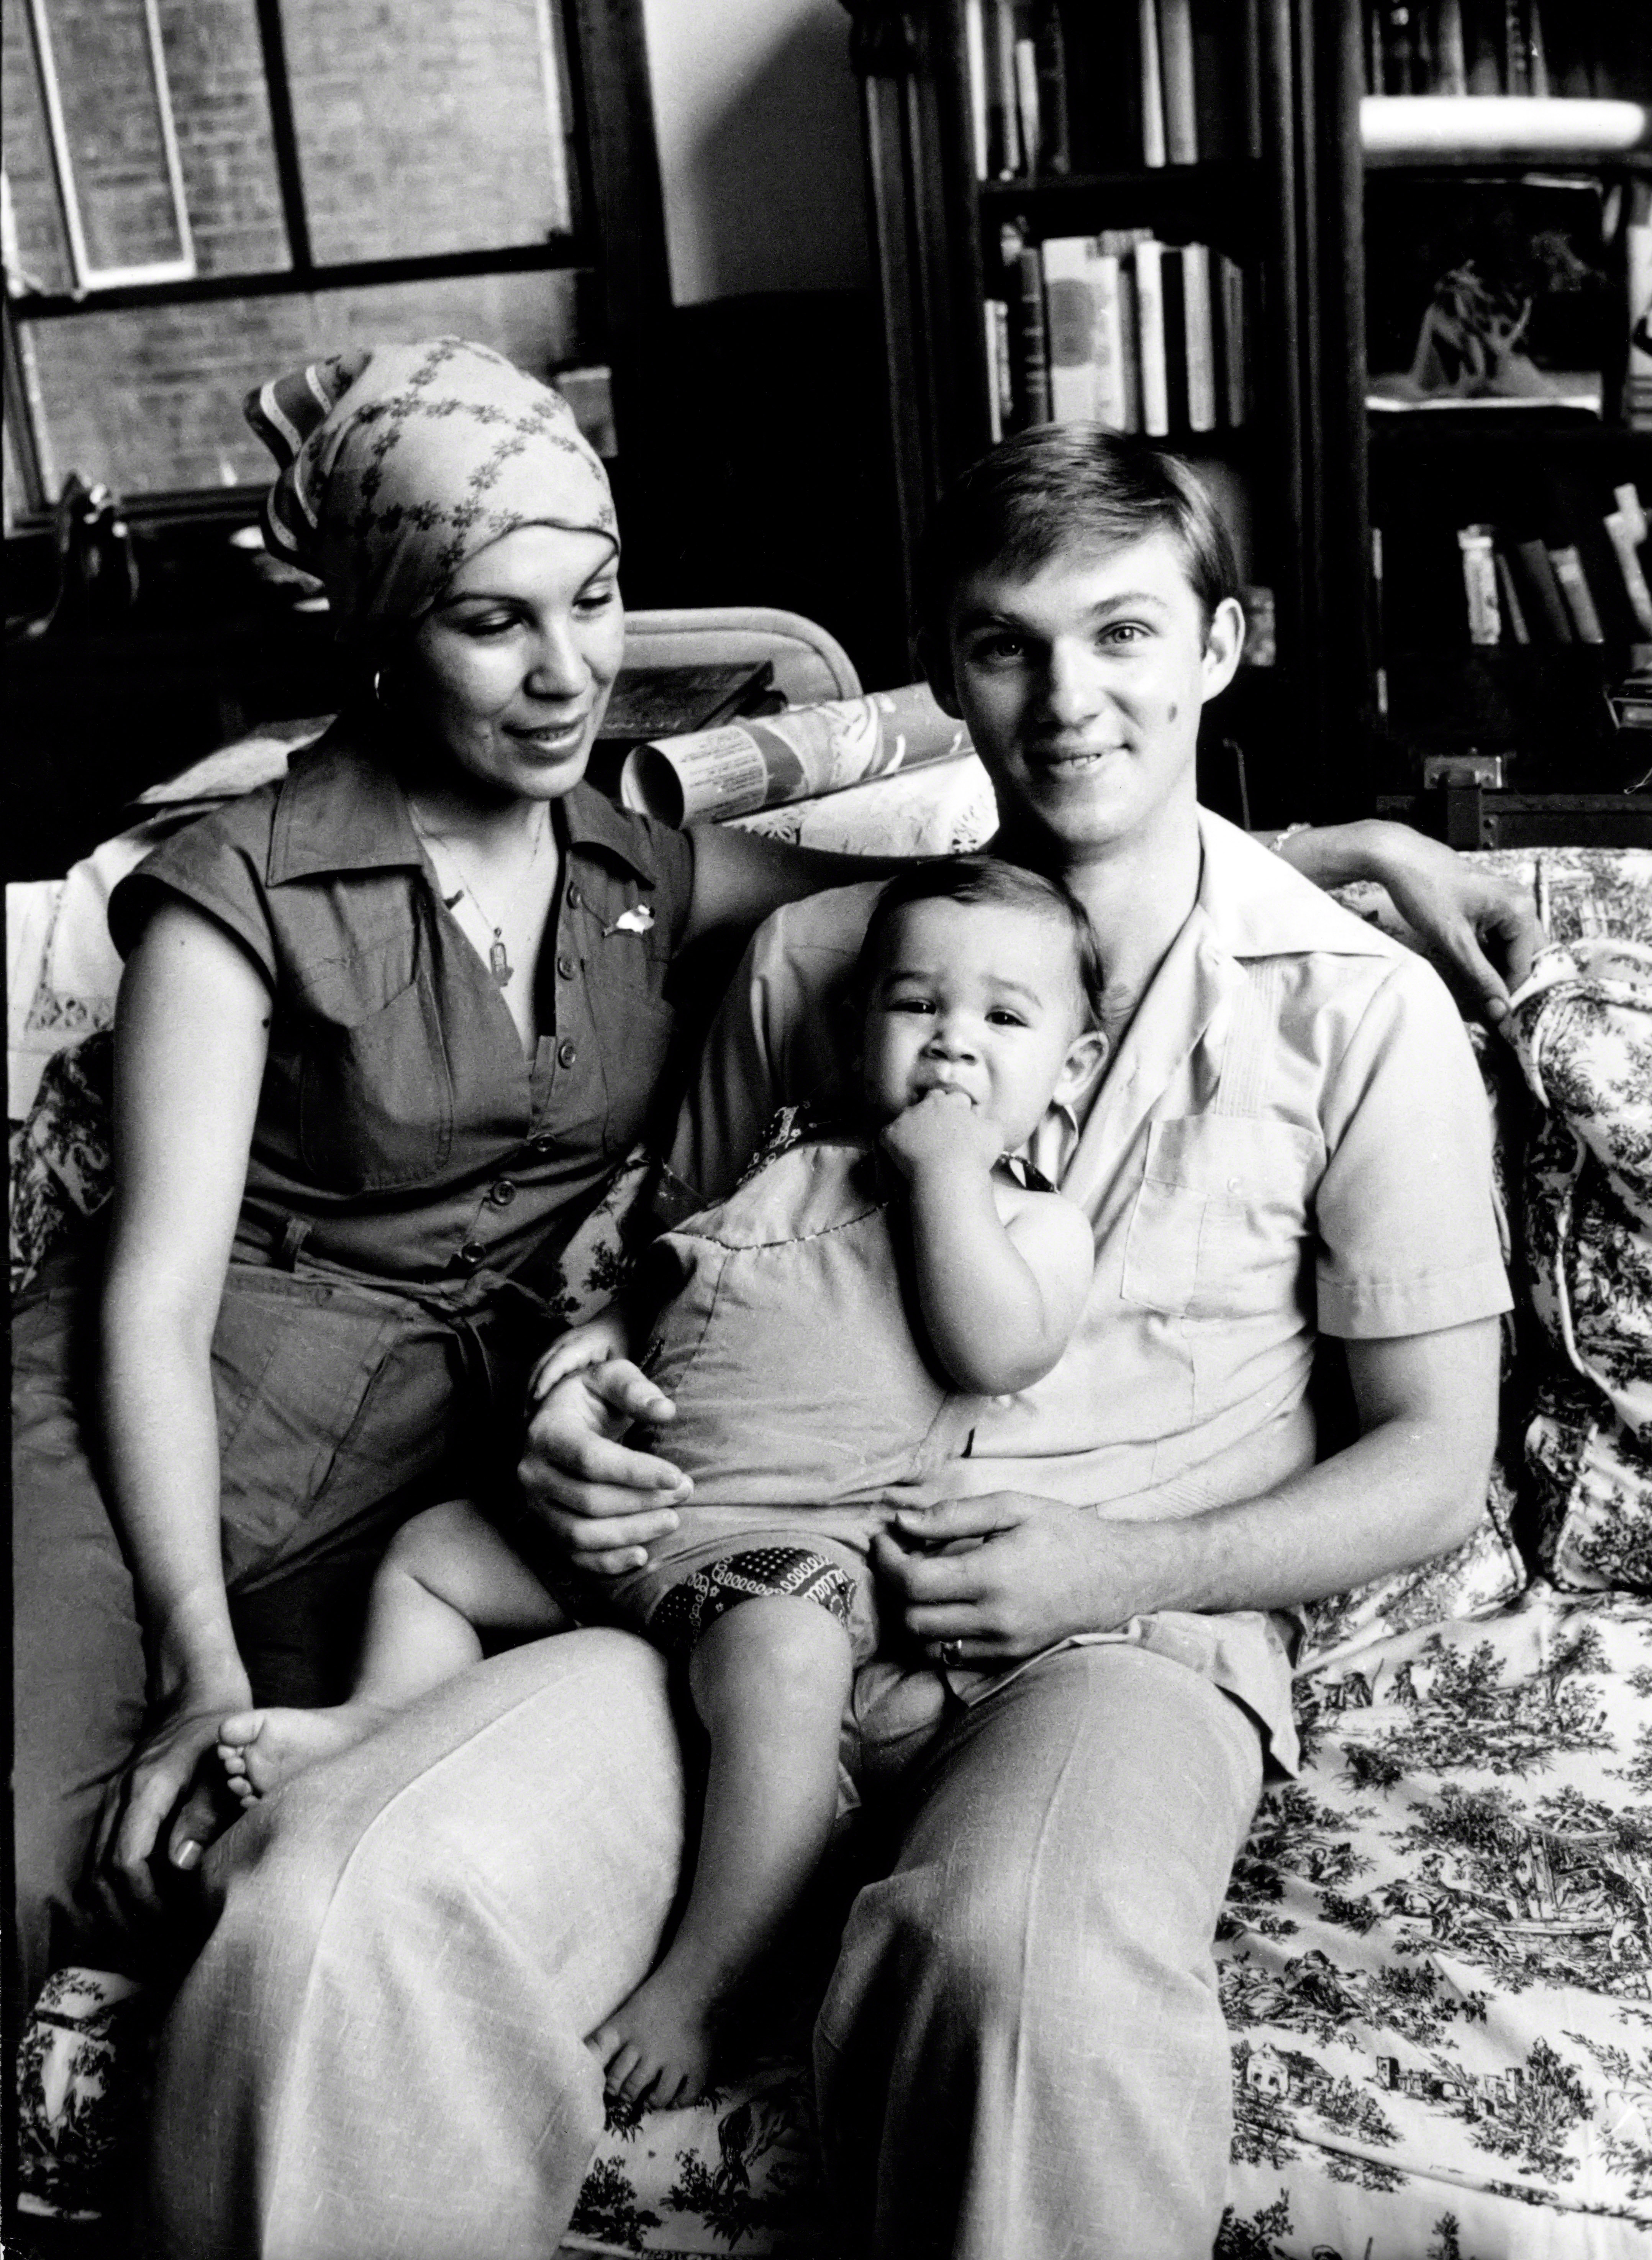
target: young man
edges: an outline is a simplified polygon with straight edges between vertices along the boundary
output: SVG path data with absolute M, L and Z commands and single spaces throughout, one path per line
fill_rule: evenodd
M 1232 676 L 1242 633 L 1227 543 L 1198 483 L 1169 457 L 1098 433 L 1052 426 L 1005 444 L 961 483 L 933 528 L 928 662 L 939 696 L 966 718 L 1000 796 L 999 851 L 1062 878 L 1088 912 L 1107 972 L 1108 1067 L 1090 1094 L 1040 1126 L 1033 1159 L 1094 1222 L 1096 1278 L 1072 1350 L 1053 1374 L 983 1418 L 946 1498 L 915 1498 L 879 1553 L 886 1606 L 950 1683 L 944 1741 L 906 1769 L 900 1731 L 915 1696 L 942 1699 L 935 1670 L 858 1690 L 861 1733 L 898 1852 L 855 1902 L 817 2035 L 822 2122 L 851 2249 L 883 2260 L 1193 2259 L 1215 2235 L 1226 2174 L 1228 2059 L 1210 1956 L 1217 1912 L 1266 1766 L 1291 1766 L 1290 1609 L 1450 1546 L 1479 1513 L 1492 1434 L 1498 1313 L 1507 1305 L 1491 1210 L 1485 1108 L 1457 1017 L 1437 979 L 1195 804 L 1193 765 L 1199 709 Z M 497 2255 L 539 2248 L 565 2218 L 600 2119 L 600 2071 L 580 2040 L 639 1978 L 668 1922 L 681 1854 L 683 1787 L 659 1679 L 635 1643 L 595 1631 L 495 1660 L 236 1829 L 208 1866 L 218 1924 L 176 2013 L 160 2081 L 161 2214 L 177 2253 Z M 783 912 L 758 935 L 713 1038 L 674 1162 L 698 1195 L 732 1184 L 775 1104 L 804 1094 L 827 1069 L 812 1005 L 853 955 L 873 890 L 848 889 Z M 626 1568 L 675 1518 L 677 1471 L 616 1439 L 661 1402 L 633 1365 L 616 1360 L 537 1417 L 523 1474 L 551 1529 L 590 1566 Z M 1318 1463 L 1305 1382 L 1319 1334 L 1343 1342 L 1361 1434 Z

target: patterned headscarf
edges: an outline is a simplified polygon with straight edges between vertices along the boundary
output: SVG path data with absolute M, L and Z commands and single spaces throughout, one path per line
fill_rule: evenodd
M 562 397 L 488 348 L 454 339 L 360 348 L 272 381 L 247 399 L 247 418 L 282 467 L 265 504 L 264 529 L 269 548 L 323 582 L 342 639 L 360 641 L 426 611 L 463 561 L 520 526 L 542 523 L 602 535 L 620 546 L 607 476 Z

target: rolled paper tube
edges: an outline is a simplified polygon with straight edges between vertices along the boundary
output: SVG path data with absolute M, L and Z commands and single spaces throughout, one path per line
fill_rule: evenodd
M 620 797 L 626 807 L 677 825 L 702 817 L 723 819 L 840 791 L 894 772 L 955 758 L 971 750 L 964 726 L 944 713 L 926 685 L 920 684 L 862 697 L 801 707 L 640 747 L 628 756 L 621 773 Z

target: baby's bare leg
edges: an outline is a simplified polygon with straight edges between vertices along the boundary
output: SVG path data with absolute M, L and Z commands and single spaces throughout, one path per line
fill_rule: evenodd
M 352 1696 L 342 1705 L 311 1710 L 274 1708 L 232 1713 L 220 1726 L 218 1752 L 231 1790 L 247 1804 L 321 1758 L 351 1747 L 392 1713 L 481 1658 L 480 1630 L 546 1634 L 562 1628 L 567 1620 L 549 1594 L 478 1509 L 467 1501 L 444 1503 L 410 1520 L 393 1538 L 371 1586 L 360 1664 Z
M 853 1669 L 848 1634 L 840 1622 L 812 1600 L 778 1596 L 745 1599 L 717 1620 L 695 1646 L 689 1665 L 690 1690 L 711 1741 L 705 1807 L 690 1896 L 679 1928 L 660 1965 L 590 2040 L 612 2092 L 662 2107 L 692 2099 L 708 2083 L 717 2006 L 783 1926 L 826 1849 L 836 1813 L 839 1733 Z

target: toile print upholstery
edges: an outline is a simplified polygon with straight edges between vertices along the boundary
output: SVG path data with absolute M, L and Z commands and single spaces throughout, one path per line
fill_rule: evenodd
M 1515 1013 L 1514 1043 L 1482 1046 L 1518 1304 L 1505 1355 L 1502 1441 L 1484 1523 L 1458 1554 L 1312 1611 L 1298 1680 L 1304 1770 L 1267 1797 L 1234 1875 L 1217 1949 L 1234 2065 L 1234 2158 L 1219 2260 L 1612 2260 L 1652 2246 L 1652 854 L 1552 849 L 1535 860 L 1554 940 Z M 714 2099 L 681 2113 L 616 2111 L 592 2165 L 563 2253 L 826 2257 L 833 2254 L 812 2123 L 804 1983 L 769 2033 L 769 2052 Z M 43 2078 L 23 2096 L 26 2174 L 67 2211 L 111 2168 L 103 2095 L 141 2058 L 141 2015 L 75 1974 L 32 2032 Z M 45 1242 L 98 1203 L 104 1090 L 97 1048 L 49 1061 L 32 1119 L 13 1130 L 15 1263 L 37 1262 Z M 563 1258 L 569 1317 L 602 1302 L 624 1257 L 622 1185 Z M 1391 920 L 1377 890 L 1348 890 L 1361 913 Z M 1530 882 L 1534 858 L 1508 853 L 1486 861 Z

